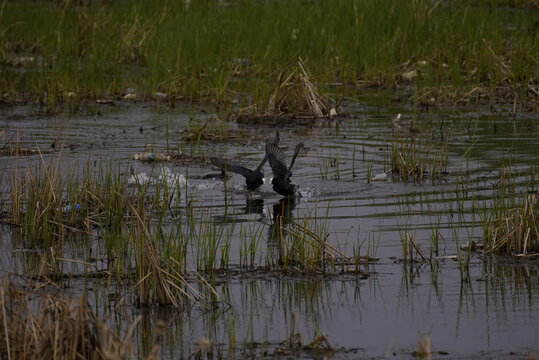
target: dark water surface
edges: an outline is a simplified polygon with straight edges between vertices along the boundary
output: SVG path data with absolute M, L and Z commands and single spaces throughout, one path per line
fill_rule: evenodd
M 137 309 L 131 296 L 114 313 L 108 305 L 113 285 L 94 280 L 91 285 L 97 310 L 120 321 L 140 317 L 135 344 L 143 354 L 157 324 L 164 324 L 161 358 L 183 358 L 197 351 L 201 338 L 206 338 L 226 357 L 260 357 L 266 352 L 275 357 L 410 358 L 420 339 L 428 338 L 434 358 L 521 358 L 539 350 L 539 266 L 533 259 L 517 261 L 471 253 L 469 272 L 462 272 L 458 262 L 459 247 L 472 240 L 481 241 L 483 223 L 502 174 L 509 168 L 514 177 L 517 198 L 530 191 L 530 178 L 538 175 L 536 161 L 539 150 L 539 119 L 536 114 L 524 114 L 513 118 L 504 112 L 444 109 L 421 112 L 399 108 L 366 108 L 347 103 L 347 117 L 300 126 L 278 126 L 285 153 L 290 157 L 295 145 L 301 140 L 309 151 L 300 153 L 293 171 L 293 181 L 299 185 L 301 197 L 291 206 L 285 221 L 306 224 L 328 235 L 328 241 L 350 256 L 355 252 L 380 259 L 362 267 L 362 273 L 313 275 L 241 270 L 246 239 L 256 238 L 256 254 L 252 260 L 253 270 L 265 265 L 277 252 L 271 225 L 283 202 L 267 183 L 249 198 L 241 175 L 231 175 L 225 192 L 223 181 L 203 177 L 218 171 L 203 160 L 206 155 L 232 158 L 254 168 L 264 156 L 265 142 L 274 136 L 275 127 L 269 124 L 248 125 L 213 120 L 213 130 L 238 137 L 226 142 L 190 142 L 183 139 L 187 127 L 201 126 L 210 116 L 187 107 L 174 110 L 147 105 L 101 106 L 75 114 L 45 115 L 28 106 L 0 107 L 2 147 L 19 137 L 19 147 L 39 149 L 44 153 L 15 158 L 3 154 L 0 158 L 2 200 L 8 198 L 10 177 L 16 164 L 20 169 L 59 158 L 58 146 L 51 147 L 58 139 L 65 145 L 60 162 L 66 171 L 88 163 L 120 162 L 129 181 L 162 179 L 184 186 L 188 193 L 175 204 L 179 215 L 191 208 L 200 226 L 212 224 L 223 231 L 222 243 L 230 246 L 229 268 L 240 270 L 231 275 L 217 277 L 215 288 L 232 306 L 218 306 L 211 310 L 194 307 L 180 312 L 169 309 Z M 425 139 L 420 151 L 430 153 L 433 159 L 448 159 L 441 171 L 433 175 L 429 164 L 425 179 L 403 181 L 391 173 L 385 181 L 368 180 L 391 169 L 391 143 L 395 129 L 391 122 L 397 113 L 402 113 L 401 125 Z M 1 234 L 3 276 L 23 275 L 39 258 L 40 252 L 18 248 L 16 230 L 3 225 Z M 292 327 L 301 334 L 302 344 L 309 344 L 318 333 L 325 333 L 335 353 L 276 352 L 288 338 Z M 65 258 L 84 259 L 104 253 L 98 232 L 90 241 L 67 243 Z M 132 160 L 132 156 L 145 150 L 176 153 L 180 150 L 193 161 L 179 160 L 151 164 Z M 431 262 L 403 262 L 403 239 L 410 237 Z M 75 278 L 65 292 L 77 297 L 89 284 Z M 70 262 L 63 271 L 81 273 L 85 267 Z M 196 271 L 196 255 L 187 267 Z M 272 176 L 268 164 L 264 169 L 267 179 Z M 106 263 L 97 261 L 96 268 L 106 268 Z M 437 252 L 432 238 L 438 237 Z M 165 228 L 175 229 L 173 220 Z

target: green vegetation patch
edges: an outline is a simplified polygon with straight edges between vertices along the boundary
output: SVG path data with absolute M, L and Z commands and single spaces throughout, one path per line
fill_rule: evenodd
M 4 101 L 37 100 L 49 105 L 84 99 L 111 99 L 123 97 L 127 100 L 155 98 L 171 101 L 182 98 L 210 101 L 230 106 L 234 103 L 257 111 L 264 110 L 281 72 L 302 58 L 323 92 L 328 92 L 331 85 L 374 86 L 391 91 L 409 87 L 409 99 L 416 102 L 492 102 L 502 100 L 517 104 L 534 103 L 539 93 L 539 32 L 536 14 L 537 6 L 533 1 L 454 1 L 450 2 L 373 0 L 267 1 L 232 1 L 224 4 L 219 1 L 103 1 L 77 2 L 65 0 L 56 2 L 42 1 L 5 1 L 0 12 L 0 91 Z

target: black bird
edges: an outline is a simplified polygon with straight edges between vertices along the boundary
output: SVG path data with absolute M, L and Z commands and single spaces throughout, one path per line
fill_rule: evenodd
M 268 157 L 269 163 L 273 173 L 273 178 L 271 182 L 273 186 L 273 190 L 284 196 L 294 196 L 297 188 L 293 183 L 292 185 L 290 178 L 292 174 L 291 171 L 299 151 L 304 145 L 300 142 L 296 147 L 289 167 L 288 168 L 286 158 L 275 142 L 268 142 L 266 145 L 266 156 Z
M 246 181 L 247 189 L 250 191 L 255 191 L 258 187 L 264 183 L 264 174 L 260 171 L 268 159 L 268 155 L 267 153 L 262 161 L 255 170 L 251 170 L 230 160 L 222 159 L 213 157 L 210 159 L 213 164 L 219 167 L 224 171 L 234 172 L 241 175 L 245 177 Z

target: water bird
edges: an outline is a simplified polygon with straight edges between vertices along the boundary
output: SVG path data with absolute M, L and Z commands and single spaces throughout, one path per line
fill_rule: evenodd
M 296 185 L 292 184 L 290 178 L 292 174 L 291 170 L 293 166 L 300 149 L 304 147 L 303 143 L 299 143 L 296 147 L 289 167 L 287 164 L 286 157 L 275 142 L 268 142 L 266 145 L 266 156 L 268 157 L 269 163 L 273 173 L 273 178 L 271 182 L 273 186 L 273 190 L 284 196 L 291 196 L 295 195 L 297 189 Z
M 224 171 L 233 172 L 242 175 L 245 179 L 246 184 L 247 188 L 251 192 L 255 190 L 260 186 L 265 183 L 264 175 L 261 170 L 264 165 L 268 159 L 267 153 L 264 158 L 258 166 L 253 170 L 239 164 L 230 160 L 217 158 L 214 157 L 210 158 L 211 162 L 216 166 L 220 168 Z

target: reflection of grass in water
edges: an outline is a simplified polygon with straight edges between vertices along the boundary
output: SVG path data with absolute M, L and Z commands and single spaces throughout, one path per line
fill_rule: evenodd
M 420 88 L 415 98 L 418 102 L 446 95 L 459 102 L 492 97 L 500 87 L 512 89 L 510 97 L 533 97 L 537 50 L 535 19 L 528 7 L 535 6 L 529 2 L 518 3 L 518 9 L 459 1 L 448 4 L 428 1 L 364 1 L 359 4 L 353 1 L 322 1 L 311 3 L 292 1 L 279 3 L 247 2 L 222 6 L 213 1 L 193 2 L 187 8 L 183 2 L 157 1 L 129 3 L 110 2 L 90 4 L 37 2 L 7 2 L 3 8 L 0 28 L 1 60 L 8 67 L 25 71 L 8 71 L 0 83 L 1 92 L 11 97 L 22 91 L 39 96 L 42 101 L 52 106 L 60 100 L 77 101 L 81 99 L 126 94 L 128 87 L 144 97 L 159 91 L 168 94 L 168 102 L 177 97 L 208 98 L 219 104 L 231 104 L 236 93 L 251 94 L 240 99 L 240 106 L 267 104 L 279 70 L 297 61 L 299 56 L 306 60 L 313 77 L 323 83 L 339 82 L 392 87 L 396 83 L 412 82 Z

